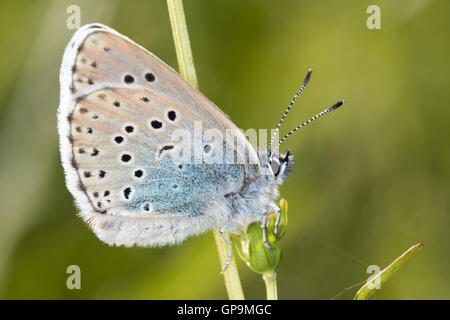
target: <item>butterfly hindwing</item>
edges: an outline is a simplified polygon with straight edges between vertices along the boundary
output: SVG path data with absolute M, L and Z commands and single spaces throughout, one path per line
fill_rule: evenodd
M 186 236 L 209 228 L 216 222 L 210 217 L 202 217 L 207 207 L 214 203 L 214 195 L 225 192 L 232 185 L 239 185 L 246 178 L 246 165 L 228 165 L 224 163 L 177 163 L 171 160 L 170 153 L 178 152 L 181 143 L 174 139 L 172 134 L 175 129 L 183 129 L 193 133 L 196 121 L 201 121 L 204 130 L 212 129 L 219 130 L 225 137 L 227 129 L 237 129 L 233 122 L 213 104 L 188 84 L 175 72 L 153 55 L 127 38 L 104 26 L 96 24 L 83 27 L 74 35 L 65 52 L 61 72 L 61 102 L 59 110 L 58 121 L 62 159 L 66 174 L 67 183 L 83 216 L 97 228 L 97 233 L 105 242 L 157 244 L 180 241 Z M 230 144 L 214 141 L 202 147 L 206 150 L 223 148 L 232 150 L 235 158 L 250 157 L 252 162 L 257 163 L 257 154 L 242 134 L 237 136 L 240 143 L 246 146 L 246 154 L 235 150 Z M 134 230 L 134 235 L 130 237 L 130 230 Z

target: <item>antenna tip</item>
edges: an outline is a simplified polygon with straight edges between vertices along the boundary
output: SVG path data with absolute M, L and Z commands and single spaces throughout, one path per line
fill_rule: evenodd
M 309 81 L 311 77 L 312 72 L 312 68 L 311 67 L 308 71 L 303 83 L 303 86 L 306 86 Z
M 338 108 L 344 104 L 344 100 L 341 100 L 339 101 L 328 109 L 328 111 L 332 111 Z

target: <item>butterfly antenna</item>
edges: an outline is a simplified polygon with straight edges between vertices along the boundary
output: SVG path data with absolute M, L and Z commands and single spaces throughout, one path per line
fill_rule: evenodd
M 281 118 L 273 134 L 269 145 L 268 152 L 269 157 L 271 154 L 271 150 L 273 142 L 278 132 L 281 125 L 284 121 L 287 115 L 295 102 L 307 85 L 311 77 L 312 71 L 312 69 L 309 69 L 303 83 L 300 88 L 297 92 Z
M 316 119 L 321 117 L 326 114 L 338 108 L 344 104 L 344 100 L 340 100 L 332 106 L 320 113 L 316 115 L 307 121 L 298 126 L 285 135 L 274 149 L 274 151 L 278 149 L 281 144 L 291 135 L 298 130 L 304 127 Z

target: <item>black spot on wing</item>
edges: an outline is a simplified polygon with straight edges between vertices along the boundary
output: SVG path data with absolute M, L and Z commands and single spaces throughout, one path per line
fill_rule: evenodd
M 130 84 L 134 82 L 134 77 L 131 75 L 128 74 L 124 76 L 124 82 L 128 84 Z
M 91 154 L 91 156 L 97 156 L 99 154 L 99 150 L 97 148 L 93 148 L 93 150 Z
M 151 122 L 151 126 L 155 129 L 160 129 L 162 126 L 162 122 L 161 122 L 157 120 L 152 120 Z
M 170 150 L 171 150 L 175 147 L 172 145 L 166 145 L 162 147 L 161 147 L 158 154 L 159 156 L 161 155 L 163 151 Z
M 155 79 L 155 77 L 153 73 L 146 73 L 145 75 L 145 79 L 149 82 L 153 82 Z
M 169 120 L 174 121 L 176 118 L 176 112 L 174 110 L 170 110 L 172 111 L 169 111 L 167 115 L 169 119 Z
M 123 162 L 128 162 L 132 159 L 131 155 L 127 154 L 122 154 L 121 159 Z
M 123 190 L 124 196 L 126 199 L 129 199 L 129 197 L 131 193 L 132 189 L 131 191 L 131 187 L 127 187 Z

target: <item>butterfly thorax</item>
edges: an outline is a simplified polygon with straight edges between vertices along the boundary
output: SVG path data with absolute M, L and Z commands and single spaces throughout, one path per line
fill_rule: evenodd
M 253 222 L 259 219 L 268 212 L 277 212 L 279 209 L 275 202 L 279 195 L 279 187 L 288 177 L 291 171 L 293 163 L 293 158 L 288 151 L 284 156 L 275 155 L 269 157 L 266 151 L 259 151 L 258 156 L 260 161 L 259 170 L 255 172 L 248 171 L 249 173 L 237 189 L 227 193 L 222 197 L 229 215 L 229 220 L 226 224 L 226 232 L 238 232 L 239 229 L 245 229 L 249 223 Z

